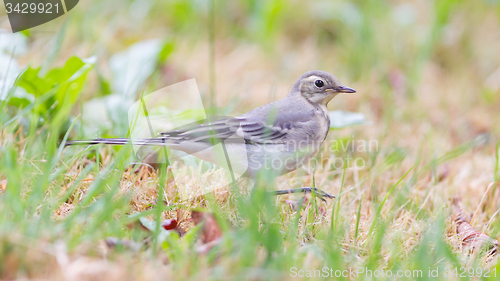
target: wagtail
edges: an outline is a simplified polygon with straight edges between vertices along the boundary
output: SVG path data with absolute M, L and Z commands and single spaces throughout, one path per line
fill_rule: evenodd
M 304 73 L 294 84 L 287 96 L 282 99 L 257 108 L 237 117 L 228 117 L 200 124 L 196 123 L 170 131 L 160 133 L 157 138 L 139 139 L 115 138 L 67 141 L 66 145 L 84 145 L 103 144 L 122 145 L 126 144 L 164 146 L 191 154 L 203 160 L 218 164 L 221 157 L 210 152 L 215 143 L 224 143 L 228 155 L 240 161 L 232 161 L 232 166 L 240 166 L 246 169 L 244 175 L 255 178 L 258 172 L 264 170 L 272 170 L 277 176 L 297 169 L 315 155 L 326 138 L 330 127 L 330 120 L 327 105 L 332 98 L 341 93 L 356 93 L 354 89 L 342 85 L 335 76 L 327 72 L 315 70 Z M 300 192 L 313 192 L 322 197 L 333 198 L 335 197 L 315 188 L 305 187 L 293 189 L 276 191 L 275 194 L 282 194 Z

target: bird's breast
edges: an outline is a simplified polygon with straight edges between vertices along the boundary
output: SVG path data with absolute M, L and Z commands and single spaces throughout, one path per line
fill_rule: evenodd
M 322 143 L 326 138 L 328 134 L 330 126 L 330 121 L 328 109 L 324 105 L 320 105 L 316 110 L 315 112 L 315 116 L 319 124 L 318 133 Z

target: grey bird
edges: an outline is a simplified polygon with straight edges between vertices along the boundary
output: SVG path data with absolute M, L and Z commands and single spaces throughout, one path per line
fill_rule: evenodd
M 327 72 L 316 70 L 307 72 L 297 79 L 287 96 L 282 99 L 254 109 L 240 116 L 212 119 L 202 124 L 194 123 L 171 131 L 160 133 L 158 138 L 141 139 L 113 138 L 101 139 L 68 141 L 65 145 L 87 145 L 100 144 L 123 145 L 129 144 L 140 145 L 167 146 L 172 149 L 179 150 L 195 156 L 203 160 L 219 164 L 221 157 L 214 155 L 212 149 L 216 143 L 224 143 L 226 156 L 231 155 L 231 164 L 235 170 L 244 169 L 243 175 L 253 178 L 262 170 L 272 170 L 277 176 L 297 169 L 315 155 L 326 138 L 330 127 L 330 121 L 327 105 L 330 100 L 340 93 L 356 93 L 354 89 L 342 85 L 335 76 Z M 277 195 L 300 192 L 313 192 L 321 198 L 335 198 L 325 192 L 315 188 L 305 187 L 293 189 L 274 191 Z

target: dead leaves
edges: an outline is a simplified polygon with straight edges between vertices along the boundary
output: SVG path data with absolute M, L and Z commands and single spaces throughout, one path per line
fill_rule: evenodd
M 178 224 L 176 219 L 167 219 L 163 221 L 162 220 L 161 226 L 166 230 L 172 230 L 177 229 Z
M 193 221 L 196 225 L 200 225 L 199 243 L 202 243 L 196 249 L 197 252 L 202 253 L 206 253 L 215 246 L 220 243 L 222 235 L 222 230 L 214 215 L 210 213 L 201 212 L 197 211 L 192 211 L 191 216 Z
M 4 191 L 6 189 L 7 185 L 7 179 L 3 179 L 5 180 L 1 180 L 0 183 L 0 192 Z
M 197 240 L 196 244 L 195 251 L 199 253 L 206 253 L 221 242 L 223 231 L 214 215 L 212 213 L 197 211 L 191 211 L 191 218 L 184 218 L 181 212 L 177 211 L 179 222 L 175 219 L 166 219 L 161 222 L 158 236 L 158 240 L 161 244 L 166 241 L 168 237 L 172 237 L 180 243 L 184 236 L 189 236 L 189 239 L 194 236 Z M 109 249 L 121 246 L 136 251 L 140 250 L 144 246 L 150 246 L 151 235 L 141 243 L 128 240 L 118 240 L 120 239 L 110 237 L 105 241 Z M 156 232 L 157 222 L 144 217 L 140 217 L 138 222 L 129 224 L 129 228 L 137 227 L 146 231 L 152 234 Z M 194 223 L 195 226 L 186 231 L 180 225 L 187 222 Z M 170 236 L 174 233 L 178 234 L 175 236 Z M 190 232 L 191 232 L 191 235 L 184 235 Z M 170 244 L 172 239 L 168 239 Z
M 461 197 L 455 197 L 452 201 L 454 208 L 454 213 L 452 219 L 456 226 L 456 231 L 461 241 L 463 250 L 468 252 L 471 254 L 475 252 L 479 249 L 486 248 L 489 252 L 490 255 L 497 255 L 500 245 L 497 240 L 493 239 L 486 234 L 476 229 L 470 225 L 470 219 L 463 210 L 460 205 Z

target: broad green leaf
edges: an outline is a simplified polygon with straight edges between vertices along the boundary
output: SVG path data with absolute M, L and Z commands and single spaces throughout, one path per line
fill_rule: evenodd
M 19 84 L 26 92 L 25 96 L 33 95 L 36 99 L 50 91 L 56 89 L 53 95 L 44 102 L 36 107 L 35 110 L 38 114 L 45 114 L 51 106 L 55 106 L 55 110 L 59 109 L 64 103 L 72 105 L 76 100 L 81 92 L 87 74 L 93 66 L 95 62 L 94 58 L 83 60 L 77 57 L 70 57 L 63 67 L 51 69 L 46 75 L 41 75 L 40 68 L 35 68 L 29 67 L 22 76 Z

